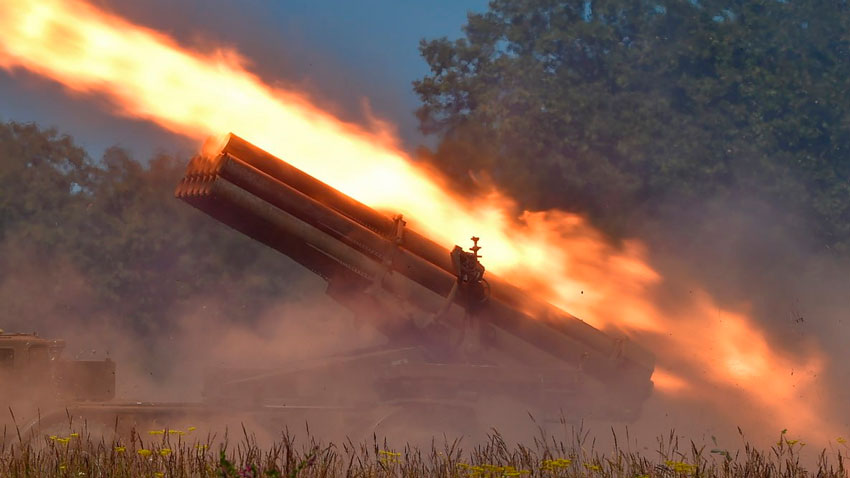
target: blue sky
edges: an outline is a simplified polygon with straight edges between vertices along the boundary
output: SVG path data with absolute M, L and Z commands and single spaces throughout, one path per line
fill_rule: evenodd
M 236 48 L 252 62 L 251 68 L 270 83 L 305 91 L 323 107 L 348 120 L 363 120 L 365 98 L 377 116 L 396 124 L 406 145 L 411 147 L 426 140 L 417 131 L 413 110 L 419 105 L 410 83 L 427 73 L 427 66 L 417 51 L 421 38 L 459 37 L 468 11 L 483 12 L 487 7 L 487 0 L 361 0 L 357 1 L 257 0 L 90 0 L 135 22 L 174 36 L 184 45 L 202 50 L 222 45 Z M 11 74 L 0 69 L 0 120 L 33 121 L 71 135 L 97 158 L 106 147 L 116 144 L 129 148 L 137 158 L 144 159 L 159 150 L 184 154 L 197 148 L 194 142 L 169 134 L 148 123 L 115 117 L 98 97 L 72 96 L 54 83 L 20 71 Z

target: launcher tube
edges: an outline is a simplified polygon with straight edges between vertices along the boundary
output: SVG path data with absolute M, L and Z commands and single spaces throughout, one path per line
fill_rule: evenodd
M 306 243 L 292 236 L 282 236 L 271 231 L 264 222 L 250 212 L 235 206 L 213 195 L 211 191 L 211 178 L 187 177 L 178 185 L 175 196 L 208 214 L 212 217 L 246 235 L 279 251 L 326 280 L 336 279 L 354 281 L 358 277 L 362 279 L 363 275 L 315 249 Z
M 220 158 L 217 174 L 238 186 L 320 230 L 383 264 L 385 268 L 402 274 L 441 296 L 448 296 L 455 282 L 455 277 L 424 259 L 398 246 L 377 233 L 342 215 L 302 193 L 228 154 Z
M 394 238 L 395 226 L 391 219 L 278 158 L 231 133 L 221 152 L 235 157 L 249 165 L 343 215 L 364 227 L 388 238 Z M 574 316 L 528 294 L 488 271 L 487 279 L 491 286 L 491 296 L 511 308 L 524 312 L 554 329 L 575 339 L 605 356 L 622 359 L 644 369 L 647 375 L 652 373 L 655 358 L 652 353 L 626 339 L 615 339 Z M 453 275 L 453 266 L 447 249 L 406 227 L 400 247 Z
M 295 216 L 267 202 L 256 195 L 217 175 L 213 175 L 195 182 L 190 194 L 177 194 L 187 200 L 191 194 L 191 203 L 208 212 L 216 212 L 216 216 L 252 237 L 274 247 L 281 238 L 308 246 L 367 280 L 376 281 L 389 292 L 427 312 L 435 313 L 444 307 L 446 298 L 400 273 L 386 274 L 383 264 Z M 565 335 L 551 333 L 545 325 L 497 301 L 491 301 L 484 318 L 497 326 L 562 360 L 573 365 L 577 365 L 590 374 L 606 381 L 623 374 L 617 364 L 598 354 Z M 222 205 L 229 209 L 228 214 L 221 214 Z M 255 232 L 262 230 L 262 235 L 258 236 Z M 249 222 L 252 227 L 244 227 Z
M 372 281 L 379 279 L 387 289 L 425 310 L 434 314 L 444 306 L 456 278 L 435 265 L 397 246 L 390 241 L 356 223 L 228 154 L 217 158 L 213 166 L 205 165 L 194 176 L 201 189 L 209 188 L 208 194 L 219 202 L 243 211 L 236 221 L 225 219 L 226 223 L 243 222 L 246 217 L 260 218 L 263 224 L 274 228 L 263 231 L 272 238 L 295 239 L 319 250 Z M 561 359 L 572 364 L 578 364 L 588 359 L 609 362 L 609 356 L 598 354 L 565 334 L 553 334 L 540 322 L 497 300 L 492 300 L 485 315 L 489 321 Z M 412 297 L 404 292 L 423 288 L 430 293 L 414 292 Z M 394 283 L 401 276 L 420 286 L 414 287 L 406 281 Z M 378 256 L 373 251 L 386 251 L 386 255 Z M 440 299 L 435 303 L 432 299 L 435 294 Z M 387 274 L 387 267 L 397 273 Z M 272 239 L 270 245 L 275 246 L 276 239 Z

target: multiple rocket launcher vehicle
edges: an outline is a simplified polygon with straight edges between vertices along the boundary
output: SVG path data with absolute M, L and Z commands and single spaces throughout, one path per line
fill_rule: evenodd
M 356 320 L 368 323 L 388 338 L 384 348 L 324 360 L 298 368 L 253 374 L 237 373 L 229 380 L 219 380 L 206 390 L 207 399 L 215 402 L 247 395 L 245 390 L 254 390 L 254 403 L 285 402 L 342 406 L 361 398 L 359 406 L 369 408 L 392 403 L 398 411 L 455 407 L 474 409 L 492 398 L 507 398 L 547 417 L 585 418 L 594 417 L 629 421 L 637 417 L 641 405 L 651 392 L 655 355 L 626 338 L 614 338 L 554 306 L 533 297 L 486 270 L 479 260 L 477 238 L 469 252 L 456 245 L 451 251 L 406 226 L 401 216 L 389 217 L 361 203 L 231 133 L 215 158 L 197 157 L 191 160 L 175 195 L 223 223 L 284 254 L 327 281 L 327 294 L 354 313 Z M 327 389 L 338 385 L 362 390 L 362 394 L 347 393 L 344 399 L 329 399 Z M 356 384 L 345 384 L 345 377 L 358 377 Z M 326 386 L 297 386 L 318 381 Z
M 504 418 L 506 402 L 519 417 L 527 412 L 547 420 L 579 420 L 590 418 L 620 421 L 633 421 L 652 388 L 655 355 L 624 337 L 616 339 L 548 303 L 538 300 L 488 271 L 481 265 L 476 237 L 469 252 L 456 245 L 451 251 L 406 226 L 401 216 L 389 217 L 361 203 L 231 133 L 215 157 L 193 157 L 174 195 L 227 225 L 291 258 L 327 282 L 327 294 L 386 337 L 385 345 L 355 352 L 263 370 L 219 370 L 206 381 L 202 403 L 147 403 L 114 401 L 115 364 L 111 362 L 58 362 L 59 341 L 1 333 L 0 348 L 0 382 L 28 382 L 53 383 L 59 400 L 39 409 L 39 417 L 24 427 L 26 433 L 48 430 L 72 418 L 127 432 L 133 427 L 178 427 L 177 421 L 252 423 L 278 430 L 298 424 L 324 423 L 351 436 L 394 431 L 406 433 L 414 429 L 455 433 L 498 426 L 493 419 Z M 54 351 L 39 362 L 29 350 L 40 347 Z M 483 417 L 480 410 L 497 410 Z

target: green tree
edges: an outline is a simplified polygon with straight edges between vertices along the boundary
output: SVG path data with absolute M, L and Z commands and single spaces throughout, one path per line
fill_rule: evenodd
M 174 310 L 188 299 L 214 296 L 223 309 L 216 312 L 249 322 L 271 302 L 293 292 L 293 280 L 303 273 L 293 262 L 211 219 L 174 198 L 173 191 L 184 171 L 186 159 L 160 155 L 143 164 L 134 160 L 121 148 L 108 148 L 100 161 L 94 161 L 67 136 L 29 124 L 0 123 L 0 241 L 7 245 L 0 253 L 34 255 L 32 269 L 38 270 L 60 261 L 70 263 L 96 295 L 96 304 L 87 304 L 85 313 L 102 313 L 142 333 L 165 333 L 174 323 Z M 0 257 L 0 280 L 16 271 L 2 266 L 5 258 Z M 44 271 L 45 281 L 61 280 Z M 46 282 L 45 291 L 52 285 Z
M 184 170 L 186 161 L 165 155 L 155 156 L 146 167 L 135 161 L 121 148 L 110 148 L 104 153 L 98 181 L 92 193 L 93 199 L 88 209 L 89 217 L 81 225 L 73 254 L 92 282 L 96 284 L 106 305 L 120 317 L 124 317 L 138 330 L 145 332 L 168 330 L 172 322 L 169 318 L 174 306 L 189 298 L 216 297 L 225 309 L 219 312 L 249 321 L 265 306 L 284 295 L 293 277 L 301 273 L 293 263 L 267 248 L 223 226 L 174 198 L 173 191 Z
M 79 216 L 85 208 L 94 185 L 96 169 L 85 152 L 74 144 L 70 137 L 58 135 L 55 130 L 43 131 L 33 124 L 0 123 L 0 241 L 5 240 L 14 229 L 22 235 L 21 240 L 46 249 L 61 244 L 65 226 Z M 21 228 L 24 223 L 27 227 Z
M 820 243 L 841 245 L 850 242 L 850 100 L 850 7 L 847 2 L 760 0 L 559 0 L 492 0 L 486 14 L 469 14 L 464 37 L 453 42 L 444 38 L 421 43 L 420 51 L 430 67 L 430 74 L 413 84 L 423 103 L 418 112 L 422 132 L 439 135 L 440 143 L 431 159 L 465 182 L 468 170 L 486 173 L 529 208 L 557 207 L 584 212 L 615 233 L 646 217 L 682 214 L 682 208 L 709 198 L 748 195 L 788 208 L 787 224 L 809 218 L 799 226 L 813 228 Z

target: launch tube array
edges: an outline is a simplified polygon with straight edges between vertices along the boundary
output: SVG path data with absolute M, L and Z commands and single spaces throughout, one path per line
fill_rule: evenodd
M 328 281 L 358 279 L 375 282 L 389 292 L 427 312 L 437 313 L 444 307 L 457 280 L 449 250 L 408 227 L 399 228 L 399 222 L 361 203 L 235 135 L 231 134 L 215 158 L 194 157 L 176 191 L 176 196 L 239 231 L 283 253 Z M 536 299 L 488 271 L 490 290 L 483 319 L 555 357 L 605 381 L 614 379 L 638 384 L 648 382 L 654 367 L 654 355 L 626 338 L 614 338 L 544 301 Z

